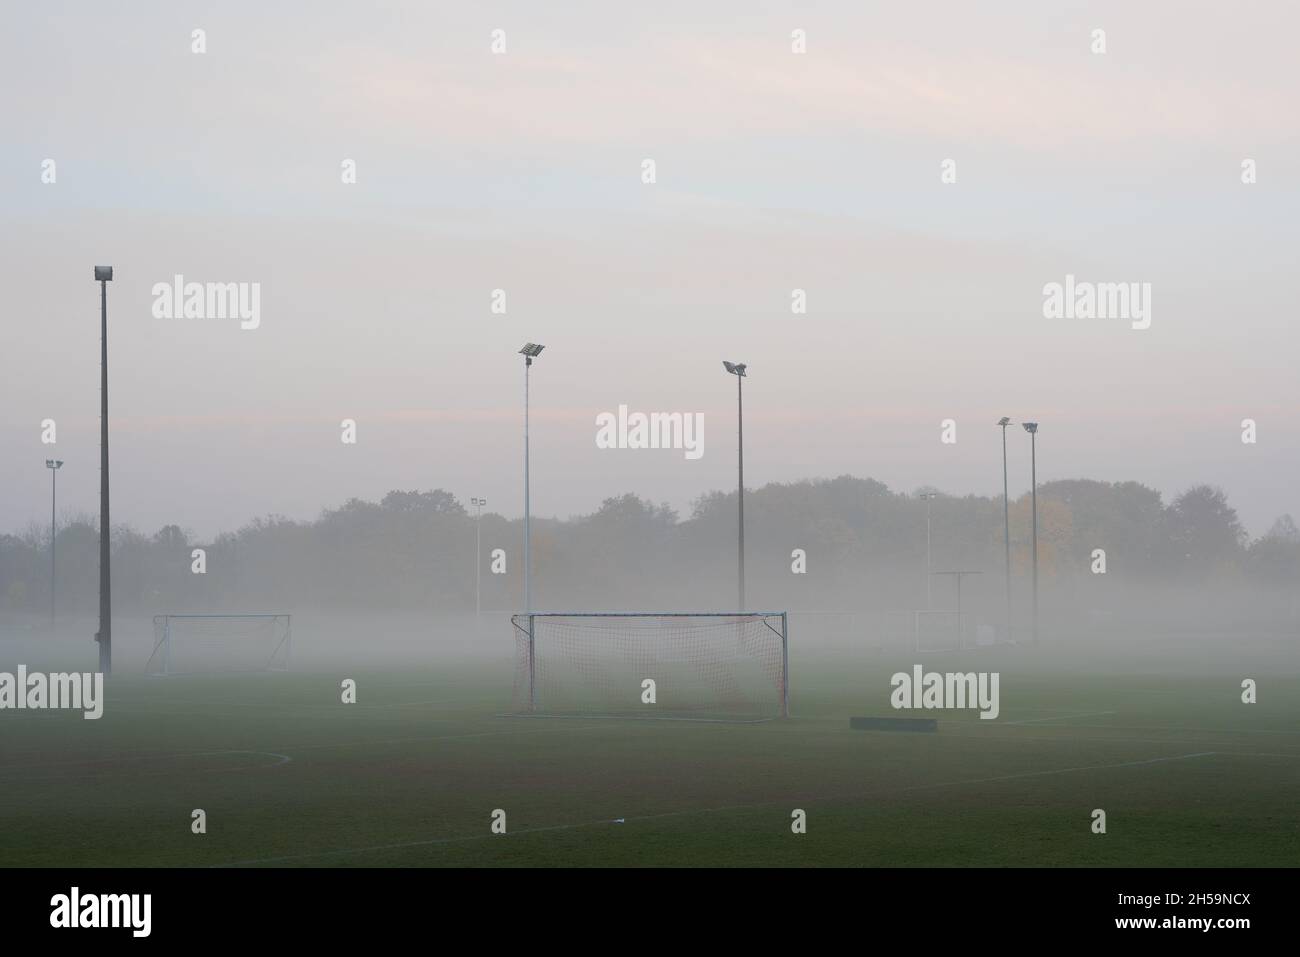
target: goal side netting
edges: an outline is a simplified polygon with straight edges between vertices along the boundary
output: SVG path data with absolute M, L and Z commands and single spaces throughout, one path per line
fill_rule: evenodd
M 160 615 L 154 617 L 154 647 L 146 666 L 146 673 L 150 675 L 287 671 L 290 663 L 291 637 L 291 616 L 287 614 L 260 615 Z
M 934 653 L 966 650 L 965 632 L 965 614 L 952 611 L 918 610 L 913 613 L 913 648 L 916 653 Z
M 759 721 L 788 716 L 788 616 L 780 612 L 740 614 L 634 613 L 571 613 L 521 614 L 511 617 L 516 641 L 514 709 L 517 714 L 659 718 L 734 721 Z

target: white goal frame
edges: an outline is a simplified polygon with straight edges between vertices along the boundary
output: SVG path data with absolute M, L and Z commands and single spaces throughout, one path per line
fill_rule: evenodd
M 788 612 L 536 612 L 511 615 L 511 623 L 516 631 L 527 640 L 527 716 L 547 716 L 546 712 L 538 710 L 536 674 L 536 624 L 538 619 L 556 618 L 603 619 L 757 619 L 781 640 L 781 667 L 779 689 L 780 700 L 779 718 L 789 718 L 789 671 Z M 745 719 L 710 718 L 667 716 L 652 716 L 658 720 L 669 720 L 750 723 Z M 583 716 L 597 718 L 603 715 L 592 713 Z M 780 626 L 779 632 L 772 624 L 778 621 Z M 760 721 L 772 719 L 760 717 Z
M 284 621 L 284 634 L 272 647 L 265 667 L 250 671 L 246 669 L 233 669 L 219 673 L 233 674 L 239 673 L 286 672 L 290 669 L 292 642 L 292 616 L 287 613 L 266 614 L 167 614 L 154 616 L 155 645 L 145 666 L 146 675 L 157 677 L 199 673 L 203 672 L 175 671 L 172 667 L 172 622 L 192 620 L 238 620 L 247 621 L 251 620 Z M 283 649 L 283 664 L 277 667 L 281 649 Z M 150 670 L 155 661 L 159 662 L 157 669 Z

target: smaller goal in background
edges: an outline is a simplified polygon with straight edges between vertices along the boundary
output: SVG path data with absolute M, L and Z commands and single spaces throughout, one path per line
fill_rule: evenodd
M 146 673 L 153 676 L 212 673 L 250 673 L 289 670 L 292 639 L 291 618 L 290 614 L 239 614 L 235 615 L 159 615 L 154 617 L 155 646 L 146 666 Z

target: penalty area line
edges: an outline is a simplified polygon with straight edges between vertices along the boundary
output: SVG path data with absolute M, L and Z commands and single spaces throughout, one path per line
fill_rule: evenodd
M 699 814 L 711 814 L 786 805 L 793 800 L 804 803 L 841 801 L 938 788 L 991 783 L 1049 775 L 1135 767 L 1218 755 L 1214 750 L 1116 763 L 1017 773 L 985 778 L 943 782 L 872 791 L 808 797 L 799 797 L 715 807 L 695 808 L 630 817 L 552 825 L 507 832 L 502 835 L 482 834 L 346 848 L 284 856 L 245 860 L 209 865 L 213 868 L 250 866 L 260 864 L 272 864 L 323 857 L 466 843 L 496 837 L 507 837 L 616 824 L 657 820 Z
M 210 868 L 236 867 L 285 862 L 337 855 L 343 855 L 473 842 L 484 839 L 525 835 L 554 831 L 624 823 L 626 819 L 619 818 L 585 822 L 544 826 L 504 832 L 504 834 L 483 834 L 469 835 L 339 849 L 284 856 L 246 860 L 210 865 Z

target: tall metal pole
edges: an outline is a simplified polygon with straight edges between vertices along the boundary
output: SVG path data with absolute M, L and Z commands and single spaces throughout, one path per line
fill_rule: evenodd
M 927 503 L 927 540 L 926 563 L 927 572 L 926 581 L 927 603 L 927 611 L 932 609 L 931 591 L 933 572 L 932 574 L 931 551 L 931 506 L 933 495 L 927 495 L 926 499 Z
M 483 502 L 475 498 L 474 503 L 477 509 L 476 518 L 476 624 L 481 617 L 481 509 Z
M 926 610 L 932 610 L 932 579 L 933 575 L 931 558 L 932 554 L 931 544 L 932 536 L 931 503 L 938 493 L 934 492 L 920 492 L 919 494 L 926 502 Z
M 1032 578 L 1033 598 L 1032 624 L 1033 640 L 1036 645 L 1039 640 L 1039 609 L 1038 564 L 1037 517 L 1036 498 L 1036 428 L 1031 434 L 1031 483 L 1032 487 L 1031 496 L 1032 518 L 1032 556 L 1033 574 Z
M 1009 423 L 1009 419 L 1005 417 L 1000 422 L 1002 429 L 1002 443 L 1004 474 L 1004 547 L 1005 569 L 1006 627 L 1007 640 L 1010 640 L 1012 627 L 1011 595 L 1011 573 L 1009 531 L 1009 508 L 1006 427 Z
M 738 544 L 738 612 L 744 612 L 746 607 L 745 590 L 744 508 L 743 503 L 744 486 L 743 467 L 743 375 L 737 375 L 738 393 L 738 521 L 739 525 Z
M 106 283 L 112 276 L 111 267 L 96 267 L 96 276 L 101 282 L 101 432 L 100 521 L 99 630 L 97 636 L 99 644 L 99 670 L 106 676 L 111 673 L 111 601 L 110 542 L 111 536 L 109 478 L 109 401 L 107 331 Z M 99 270 L 108 268 L 106 276 Z
M 965 650 L 964 641 L 964 631 L 962 615 L 962 591 L 961 586 L 963 574 L 959 573 L 955 576 L 956 580 L 956 599 L 957 621 L 959 650 Z
M 531 589 L 531 530 L 530 507 L 529 465 L 529 381 L 532 356 L 525 356 L 525 471 L 524 494 L 525 516 L 524 566 L 524 600 L 525 613 L 532 613 Z
M 51 531 L 51 585 L 50 608 L 50 624 L 52 630 L 55 624 L 56 608 L 55 602 L 56 590 L 56 511 L 57 489 L 57 474 L 58 468 L 62 463 L 55 464 L 51 461 L 46 461 L 51 470 L 52 486 Z

